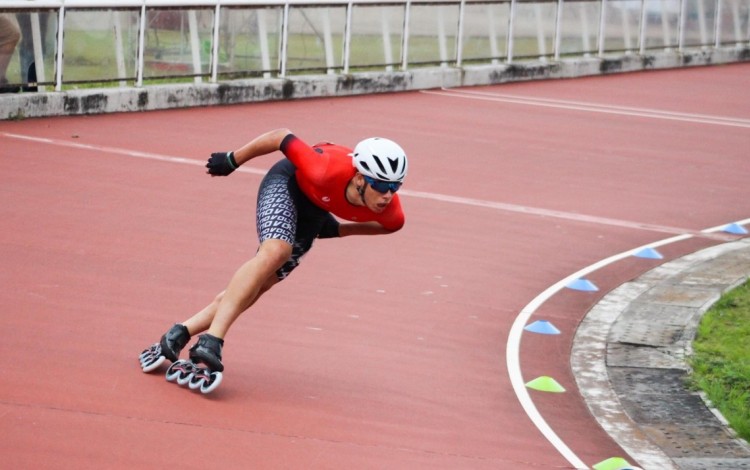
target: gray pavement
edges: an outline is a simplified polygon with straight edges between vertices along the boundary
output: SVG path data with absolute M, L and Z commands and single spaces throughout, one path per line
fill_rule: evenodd
M 607 432 L 638 462 L 631 462 L 647 470 L 750 469 L 750 445 L 734 435 L 719 412 L 711 407 L 701 394 L 688 390 L 683 383 L 689 369 L 686 362 L 701 316 L 725 292 L 745 281 L 750 275 L 750 238 L 711 247 L 664 264 L 621 286 L 606 296 L 589 312 L 576 333 L 571 359 L 571 364 L 579 387 L 592 413 Z

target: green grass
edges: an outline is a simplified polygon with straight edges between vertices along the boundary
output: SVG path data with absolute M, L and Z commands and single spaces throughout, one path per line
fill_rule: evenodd
M 690 378 L 691 386 L 704 391 L 710 400 L 721 412 L 729 422 L 731 427 L 744 439 L 750 441 L 750 280 L 723 296 L 702 318 L 693 346 L 694 352 L 691 362 L 693 373 Z

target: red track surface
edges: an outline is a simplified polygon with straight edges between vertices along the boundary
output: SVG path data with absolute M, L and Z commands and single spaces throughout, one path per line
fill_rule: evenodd
M 179 468 L 319 468 L 542 469 L 571 467 L 528 418 L 511 388 L 505 361 L 507 334 L 519 311 L 548 286 L 597 260 L 671 236 L 749 217 L 750 64 L 730 66 L 486 87 L 445 94 L 413 93 L 132 114 L 0 122 L 2 229 L 0 233 L 0 318 L 3 379 L 0 383 L 0 451 L 6 468 L 155 468 L 179 463 Z M 142 374 L 136 355 L 171 326 L 205 305 L 255 249 L 254 202 L 260 175 L 246 172 L 223 178 L 207 178 L 200 165 L 211 151 L 235 149 L 260 132 L 283 125 L 308 141 L 327 140 L 350 144 L 370 135 L 390 136 L 408 150 L 411 166 L 403 197 L 407 227 L 394 236 L 319 241 L 300 268 L 239 320 L 227 338 L 225 383 L 213 394 L 205 397 L 164 381 L 163 374 Z M 591 278 L 603 289 L 595 295 L 566 290 L 553 297 L 532 317 L 549 319 L 564 332 L 561 336 L 524 335 L 520 353 L 524 381 L 550 374 L 569 391 L 561 395 L 529 391 L 540 413 L 560 437 L 588 466 L 624 453 L 597 425 L 578 396 L 567 358 L 579 319 L 605 292 L 655 266 L 656 262 L 630 258 L 596 272 Z M 661 248 L 667 261 L 718 241 L 701 237 Z M 578 102 L 511 102 L 507 96 Z M 268 168 L 280 155 L 253 161 L 254 168 Z M 612 106 L 648 109 L 634 112 Z

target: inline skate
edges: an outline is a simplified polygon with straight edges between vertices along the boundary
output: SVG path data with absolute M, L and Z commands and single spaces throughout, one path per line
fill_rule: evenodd
M 186 327 L 180 324 L 175 324 L 162 337 L 159 342 L 155 343 L 140 354 L 139 359 L 143 372 L 150 372 L 158 368 L 166 359 L 174 363 L 178 360 L 181 351 L 189 341 L 191 337 Z
M 221 360 L 223 340 L 209 334 L 203 334 L 198 337 L 198 342 L 190 348 L 189 360 L 180 360 L 171 364 L 166 373 L 166 381 L 175 382 L 181 385 L 187 385 L 192 390 L 199 390 L 204 394 L 210 393 L 218 387 L 222 380 L 224 367 Z

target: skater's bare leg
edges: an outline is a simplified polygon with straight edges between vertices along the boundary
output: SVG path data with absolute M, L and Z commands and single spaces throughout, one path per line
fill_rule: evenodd
M 290 258 L 292 251 L 292 245 L 282 240 L 270 239 L 263 242 L 260 246 L 256 256 L 239 268 L 231 280 L 222 298 L 210 327 L 208 333 L 218 338 L 224 338 L 227 331 L 240 314 L 252 305 L 260 293 L 263 287 L 271 276 L 275 276 L 275 272 Z
M 181 323 L 187 327 L 191 335 L 194 336 L 208 329 L 212 320 L 215 315 L 219 303 L 225 292 L 220 292 L 214 299 L 214 300 L 203 309 L 187 320 Z
M 218 307 L 224 297 L 225 291 L 223 291 L 215 297 L 213 301 L 202 310 L 181 324 L 187 327 L 191 335 L 194 336 L 205 331 L 210 327 L 218 309 Z M 251 306 L 267 291 L 279 281 L 275 273 L 268 278 L 255 298 L 250 305 Z
M 239 268 L 230 281 L 227 289 L 216 297 L 213 302 L 184 323 L 192 335 L 207 330 L 209 334 L 222 339 L 233 322 L 259 298 L 261 294 L 269 289 L 278 282 L 275 272 L 291 257 L 292 246 L 286 242 L 274 239 L 270 239 L 263 242 L 255 256 Z

